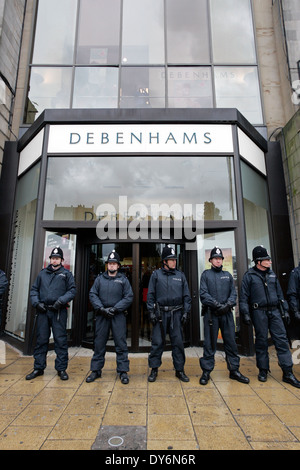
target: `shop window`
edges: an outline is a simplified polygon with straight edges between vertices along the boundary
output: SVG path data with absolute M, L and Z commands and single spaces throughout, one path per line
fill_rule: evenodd
M 30 285 L 30 273 L 36 212 L 38 188 L 40 169 L 40 165 L 38 164 L 21 177 L 18 183 L 16 196 L 15 211 L 15 227 L 11 271 L 10 285 L 8 297 L 7 312 L 5 330 L 23 340 L 25 339 L 25 330 L 27 314 L 27 309 Z
M 196 204 L 201 206 L 203 220 L 232 220 L 237 218 L 233 163 L 232 157 L 163 156 L 145 156 L 141 157 L 125 156 L 111 156 L 109 157 L 50 157 L 48 161 L 44 214 L 44 220 L 76 220 L 91 221 L 101 219 L 101 208 L 107 203 L 115 209 L 110 215 L 116 220 L 154 220 L 158 217 L 162 220 L 171 219 L 182 220 L 185 205 L 192 210 L 184 216 L 195 217 Z M 166 212 L 161 211 L 158 216 L 153 209 L 165 203 Z M 220 176 L 216 185 L 215 178 L 216 167 Z M 167 209 L 173 208 L 171 217 Z
M 190 0 L 186 3 L 181 0 L 167 0 L 166 5 L 167 37 L 167 60 L 169 64 L 191 64 L 210 63 L 209 48 L 208 20 L 207 5 L 207 0 Z
M 214 63 L 231 64 L 255 64 L 256 60 L 254 34 L 250 0 L 210 0 L 211 10 L 212 45 L 213 53 L 213 59 Z
M 72 68 L 68 67 L 64 68 L 57 67 L 33 67 L 31 70 L 30 84 L 25 113 L 25 124 L 32 124 L 44 110 L 48 108 L 69 108 L 70 106 L 72 72 Z
M 213 107 L 212 83 L 211 78 L 211 67 L 168 67 L 168 108 L 209 108 Z
M 241 163 L 244 209 L 245 219 L 247 244 L 248 258 L 248 262 L 249 268 L 252 264 L 252 251 L 255 246 L 262 245 L 269 250 L 270 248 L 270 243 L 268 223 L 268 205 L 267 184 L 265 179 L 246 164 L 247 163 L 242 162 Z
M 38 5 L 38 12 L 35 35 L 32 63 L 37 64 L 73 64 L 75 36 L 77 8 L 77 0 L 39 0 Z
M 127 68 L 123 67 L 121 74 L 121 85 L 120 108 L 165 108 L 165 72 L 164 68 L 154 67 L 133 67 Z
M 75 78 L 73 100 L 72 108 L 114 108 L 118 107 L 118 68 L 99 67 L 77 67 L 75 70 Z
M 120 7 L 121 9 L 121 0 L 83 0 L 80 5 L 80 12 L 78 34 L 77 55 L 76 60 L 76 64 L 97 65 L 119 64 Z
M 164 53 L 164 4 L 163 0 L 126 0 L 123 4 L 123 22 L 122 51 L 122 65 L 145 64 L 163 64 L 165 60 Z
M 263 123 L 262 111 L 259 84 L 257 67 L 235 67 L 226 66 L 222 67 L 214 67 L 214 75 L 216 94 L 216 104 L 218 108 L 236 108 L 252 123 L 257 125 Z

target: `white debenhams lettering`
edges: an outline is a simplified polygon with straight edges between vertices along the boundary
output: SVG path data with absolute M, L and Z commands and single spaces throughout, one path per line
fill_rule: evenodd
M 69 138 L 69 145 L 77 145 L 81 143 L 84 143 L 88 145 L 95 145 L 95 138 L 102 145 L 107 145 L 111 143 L 119 145 L 126 143 L 131 145 L 136 144 L 142 144 L 146 143 L 151 145 L 154 144 L 160 144 L 161 142 L 166 145 L 171 144 L 171 143 L 176 145 L 179 143 L 190 145 L 192 144 L 196 145 L 200 143 L 209 144 L 212 142 L 211 132 L 206 132 L 199 135 L 195 132 L 191 134 L 184 132 L 178 135 L 171 132 L 164 139 L 161 135 L 160 132 L 154 133 L 149 132 L 144 134 L 141 132 L 137 135 L 131 131 L 127 136 L 124 132 L 117 132 L 113 134 L 105 132 L 101 132 L 97 135 L 93 132 L 87 132 L 84 136 L 77 132 L 71 132 Z

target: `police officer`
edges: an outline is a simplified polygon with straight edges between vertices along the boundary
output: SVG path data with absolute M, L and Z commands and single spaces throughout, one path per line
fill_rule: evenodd
M 1 269 L 0 272 L 0 333 L 1 331 L 2 313 L 2 306 L 3 296 L 8 286 L 8 282 L 7 278 L 5 274 Z
M 120 264 L 120 255 L 114 250 L 108 255 L 107 266 L 107 272 L 99 275 L 96 279 L 90 291 L 90 300 L 96 313 L 94 348 L 94 354 L 91 363 L 91 372 L 85 381 L 89 383 L 102 376 L 101 375 L 105 360 L 106 345 L 111 327 L 115 345 L 116 351 L 117 371 L 123 384 L 129 384 L 129 378 L 127 373 L 129 370 L 128 349 L 126 339 L 126 316 L 125 311 L 131 304 L 133 300 L 133 293 L 129 282 L 125 275 L 119 272 Z
M 284 323 L 284 318 L 289 321 L 288 307 L 287 303 L 284 299 L 280 284 L 276 275 L 271 268 L 271 258 L 266 249 L 262 246 L 257 246 L 253 249 L 252 256 L 255 266 L 251 268 L 244 274 L 242 282 L 239 305 L 242 318 L 244 322 L 249 326 L 252 320 L 255 331 L 255 337 L 256 361 L 259 371 L 258 380 L 262 382 L 266 382 L 269 369 L 268 342 L 268 330 L 269 330 L 276 350 L 279 364 L 283 372 L 282 380 L 300 389 L 300 383 L 294 375 L 292 369 L 293 363 L 285 328 Z
M 290 275 L 288 284 L 287 297 L 288 302 L 290 309 L 290 310 L 293 314 L 296 321 L 300 323 L 300 262 L 299 265 L 293 269 Z
M 149 356 L 148 361 L 151 372 L 148 378 L 148 382 L 155 382 L 161 362 L 163 352 L 166 332 L 169 331 L 172 349 L 172 355 L 174 367 L 176 371 L 176 375 L 181 381 L 188 382 L 189 379 L 184 372 L 185 356 L 183 340 L 182 324 L 185 324 L 188 320 L 189 314 L 191 307 L 191 299 L 187 282 L 184 273 L 176 269 L 176 259 L 175 251 L 172 247 L 168 246 L 163 248 L 162 255 L 162 268 L 153 272 L 149 282 L 147 298 L 147 308 L 150 314 L 150 320 L 153 325 L 151 350 Z
M 56 354 L 55 367 L 61 380 L 68 380 L 68 375 L 66 371 L 68 364 L 67 321 L 67 311 L 68 303 L 73 300 L 76 294 L 76 288 L 74 278 L 71 272 L 61 264 L 64 259 L 63 250 L 59 247 L 55 247 L 50 254 L 50 262 L 49 266 L 40 272 L 30 291 L 30 297 L 32 305 L 37 309 L 37 334 L 36 343 L 34 351 L 34 368 L 33 372 L 26 376 L 27 381 L 43 374 L 46 367 L 46 360 L 51 327 L 53 332 L 55 350 Z
M 209 261 L 211 264 L 211 268 L 204 271 L 201 276 L 200 283 L 200 299 L 203 305 L 202 312 L 204 316 L 204 352 L 203 356 L 200 360 L 200 366 L 203 372 L 199 382 L 202 386 L 207 384 L 215 364 L 215 356 L 218 332 L 221 329 L 229 377 L 242 383 L 248 384 L 250 380 L 239 372 L 240 360 L 235 339 L 235 328 L 232 309 L 236 304 L 237 295 L 232 276 L 228 271 L 223 270 L 222 264 L 224 257 L 222 251 L 219 247 L 214 247 L 211 251 Z

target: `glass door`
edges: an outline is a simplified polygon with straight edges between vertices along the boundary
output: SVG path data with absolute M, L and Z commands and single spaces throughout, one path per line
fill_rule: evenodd
M 108 244 L 94 244 L 88 245 L 88 257 L 87 290 L 85 332 L 83 340 L 85 346 L 93 347 L 94 331 L 94 314 L 93 309 L 88 297 L 89 292 L 97 276 L 105 271 L 107 266 L 106 261 L 109 253 L 114 249 L 119 253 L 121 260 L 121 266 L 120 270 L 128 279 L 132 287 L 134 295 L 133 303 L 128 310 L 127 321 L 127 344 L 131 352 L 148 351 L 151 345 L 152 326 L 149 320 L 149 313 L 147 309 L 147 296 L 149 280 L 153 271 L 161 267 L 161 254 L 165 243 L 112 243 Z M 184 262 L 184 256 L 183 245 L 177 244 L 170 244 L 175 248 L 178 259 L 178 267 L 183 270 Z M 107 350 L 114 350 L 114 343 L 111 333 L 107 345 Z M 166 346 L 169 342 L 167 335 Z

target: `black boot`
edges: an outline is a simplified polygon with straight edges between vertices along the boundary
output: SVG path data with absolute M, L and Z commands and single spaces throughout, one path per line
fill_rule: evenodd
M 63 379 L 64 381 L 69 379 L 67 372 L 65 370 L 63 371 L 58 371 L 58 375 L 62 381 Z
M 258 376 L 258 380 L 262 382 L 266 382 L 267 381 L 267 377 L 268 371 L 264 369 L 260 369 L 259 372 Z
M 148 381 L 151 382 L 155 382 L 158 374 L 158 368 L 152 368 L 150 375 L 148 377 Z
M 200 384 L 203 385 L 207 385 L 208 382 L 210 378 L 210 372 L 206 371 L 203 371 L 202 375 L 199 381 Z
M 44 371 L 42 370 L 33 370 L 31 373 L 26 376 L 26 380 L 30 380 L 35 379 L 35 378 L 44 374 Z
M 94 381 L 98 378 L 101 377 L 101 371 L 92 371 L 88 377 L 86 378 L 86 382 L 89 383 L 93 382 Z
M 234 370 L 236 371 L 230 371 L 229 378 L 230 376 L 230 379 L 236 380 L 241 383 L 248 384 L 250 382 L 249 378 L 248 378 L 241 374 L 239 370 Z
M 182 381 L 185 382 L 189 382 L 189 378 L 186 375 L 183 370 L 181 371 L 176 371 L 176 374 L 175 374 L 177 378 L 178 378 Z
M 283 379 L 282 377 L 283 382 L 284 382 L 288 383 L 297 388 L 300 388 L 300 383 L 294 375 L 292 371 L 293 370 L 286 370 L 288 371 L 283 371 Z
M 127 372 L 121 372 L 120 375 L 120 379 L 122 384 L 128 384 L 129 382 L 129 378 L 127 374 Z

